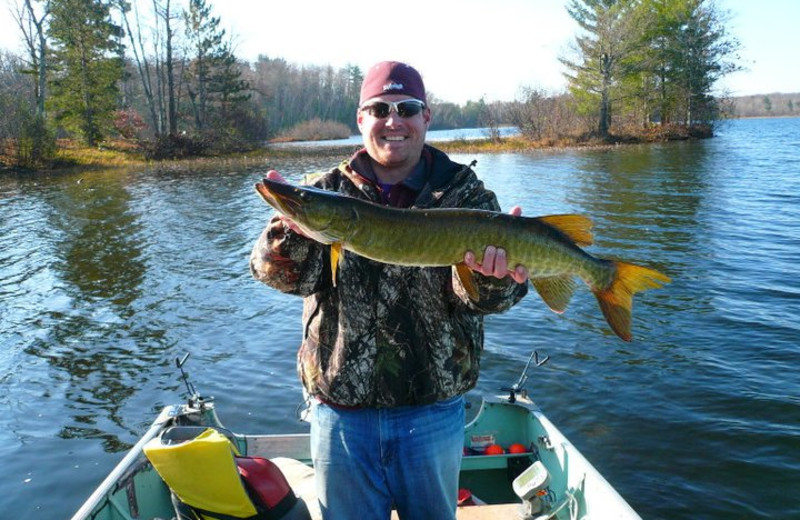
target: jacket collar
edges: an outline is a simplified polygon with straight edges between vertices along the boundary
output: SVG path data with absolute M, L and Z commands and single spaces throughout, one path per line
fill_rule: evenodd
M 455 178 L 460 176 L 469 171 L 469 167 L 454 162 L 443 152 L 427 144 L 422 149 L 422 167 L 416 169 L 403 183 L 404 187 L 417 195 L 410 202 L 414 207 L 423 208 L 436 206 L 438 201 Z M 372 167 L 371 160 L 365 148 L 361 148 L 347 160 L 343 162 L 340 169 L 368 198 L 374 201 L 379 201 L 381 197 L 377 185 L 377 178 Z

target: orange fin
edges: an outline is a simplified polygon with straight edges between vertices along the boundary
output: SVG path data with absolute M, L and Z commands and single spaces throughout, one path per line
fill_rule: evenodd
M 565 311 L 575 289 L 575 284 L 572 275 L 532 279 L 531 282 L 538 293 L 551 310 L 559 314 Z
M 336 277 L 338 264 L 342 254 L 342 242 L 335 242 L 331 244 L 331 269 L 332 281 L 334 288 L 336 285 Z
M 662 285 L 671 281 L 669 277 L 655 270 L 623 262 L 613 262 L 615 269 L 614 278 L 607 288 L 593 291 L 597 299 L 601 309 L 608 323 L 614 332 L 622 339 L 626 341 L 631 341 L 631 316 L 633 295 L 637 292 L 662 287 Z
M 572 240 L 577 246 L 588 246 L 593 244 L 593 236 L 591 232 L 593 225 L 592 221 L 587 217 L 581 215 L 569 214 L 562 215 L 554 215 L 539 217 L 537 219 L 559 230 Z
M 455 264 L 456 272 L 459 279 L 471 300 L 477 302 L 480 300 L 479 293 L 474 281 L 472 270 L 463 263 Z

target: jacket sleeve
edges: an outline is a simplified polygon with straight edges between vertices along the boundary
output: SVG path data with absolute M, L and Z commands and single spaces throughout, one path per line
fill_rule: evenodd
M 254 278 L 284 293 L 307 296 L 320 290 L 326 283 L 330 284 L 329 267 L 329 247 L 291 231 L 276 215 L 271 220 L 254 245 L 250 259 L 250 270 Z

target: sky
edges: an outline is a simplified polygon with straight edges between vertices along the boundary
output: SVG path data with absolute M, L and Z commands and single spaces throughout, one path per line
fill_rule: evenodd
M 336 68 L 357 64 L 364 72 L 374 63 L 384 60 L 406 61 L 421 72 L 428 91 L 440 100 L 464 104 L 467 100 L 508 101 L 519 98 L 524 87 L 556 92 L 565 89 L 564 68 L 558 58 L 571 55 L 578 28 L 566 11 L 567 0 L 407 0 L 393 5 L 366 0 L 207 0 L 233 40 L 236 56 L 254 62 L 259 55 L 283 59 L 297 65 L 331 65 Z M 726 77 L 718 86 L 734 95 L 800 92 L 800 31 L 796 26 L 800 18 L 800 0 L 715 0 L 718 9 L 731 13 L 727 28 L 741 42 L 740 63 L 746 69 Z M 20 52 L 19 32 L 7 6 L 22 0 L 0 0 L 0 48 Z M 138 0 L 144 7 L 150 0 Z

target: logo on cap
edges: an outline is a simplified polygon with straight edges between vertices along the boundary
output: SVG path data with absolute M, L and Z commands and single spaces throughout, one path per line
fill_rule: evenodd
M 384 92 L 392 90 L 402 90 L 405 86 L 401 83 L 397 83 L 391 82 L 393 83 L 388 83 L 382 87 Z

